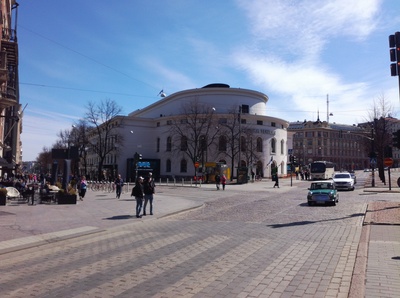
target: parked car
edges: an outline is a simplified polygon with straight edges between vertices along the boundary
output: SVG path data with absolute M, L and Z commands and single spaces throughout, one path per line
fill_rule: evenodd
M 307 201 L 309 206 L 316 204 L 327 204 L 336 205 L 339 200 L 339 195 L 332 180 L 325 180 L 323 181 L 313 181 L 308 189 L 309 191 L 307 197 Z
M 354 186 L 354 181 L 350 173 L 348 172 L 338 172 L 340 173 L 335 173 L 333 177 L 333 181 L 336 189 L 341 190 L 351 190 L 353 191 L 355 187 Z

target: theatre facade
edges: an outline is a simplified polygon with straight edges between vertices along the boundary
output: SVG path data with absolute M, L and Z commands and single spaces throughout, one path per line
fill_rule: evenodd
M 105 179 L 112 179 L 119 173 L 128 181 L 133 181 L 137 175 L 145 175 L 151 170 L 156 178 L 161 178 L 212 179 L 216 172 L 223 172 L 232 178 L 250 177 L 252 172 L 261 177 L 270 177 L 274 170 L 281 176 L 287 175 L 288 150 L 288 122 L 282 119 L 268 116 L 267 102 L 269 96 L 257 91 L 231 87 L 225 84 L 211 84 L 201 88 L 185 90 L 174 93 L 144 108 L 132 112 L 128 115 L 118 117 L 118 135 L 122 135 L 123 143 L 105 159 L 104 172 Z

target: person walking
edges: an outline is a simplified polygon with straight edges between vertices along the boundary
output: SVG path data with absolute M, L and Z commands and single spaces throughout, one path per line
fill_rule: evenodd
M 227 179 L 225 175 L 226 174 L 222 174 L 221 179 L 222 189 L 225 190 L 225 187 Z
M 144 201 L 143 212 L 143 216 L 146 216 L 146 208 L 149 201 L 150 204 L 150 215 L 153 215 L 153 202 L 155 190 L 155 184 L 151 171 L 146 178 L 144 182 Z
M 273 188 L 278 187 L 279 189 L 279 179 L 278 174 L 274 174 L 273 178 L 274 178 L 275 183 L 273 187 Z
M 84 176 L 82 176 L 79 184 L 79 198 L 82 202 L 85 196 L 87 188 L 87 184 L 86 177 Z
M 218 172 L 215 176 L 215 181 L 217 190 L 221 189 L 220 188 L 220 184 L 221 178 Z
M 140 214 L 143 203 L 144 191 L 143 181 L 143 177 L 139 177 L 136 181 L 135 186 L 132 190 L 131 196 L 134 196 L 136 201 L 136 218 L 140 218 L 142 217 Z
M 114 183 L 115 183 L 116 189 L 116 198 L 119 199 L 120 197 L 123 185 L 123 180 L 121 176 L 121 174 L 119 174 Z

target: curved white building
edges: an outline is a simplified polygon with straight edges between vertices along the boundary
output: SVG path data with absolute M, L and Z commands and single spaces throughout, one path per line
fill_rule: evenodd
M 248 168 L 248 175 L 252 172 L 263 177 L 271 177 L 271 168 L 276 168 L 280 176 L 287 174 L 288 135 L 287 130 L 289 123 L 281 119 L 267 116 L 267 109 L 268 95 L 252 90 L 237 88 L 232 88 L 224 84 L 211 84 L 202 88 L 185 90 L 172 94 L 144 108 L 133 112 L 121 119 L 122 126 L 117 129 L 124 139 L 124 145 L 115 156 L 111 156 L 105 160 L 106 175 L 114 176 L 118 172 L 128 181 L 133 180 L 136 174 L 134 157 L 135 151 L 143 156 L 138 165 L 139 174 L 144 171 L 152 170 L 156 177 L 192 177 L 196 175 L 206 175 L 206 166 L 215 163 L 226 164 L 231 171 L 233 177 L 236 177 L 238 166 L 242 169 Z M 241 140 L 239 144 L 239 131 Z

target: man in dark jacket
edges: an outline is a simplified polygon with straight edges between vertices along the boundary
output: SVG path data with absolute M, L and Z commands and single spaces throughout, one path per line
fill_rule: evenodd
M 150 204 L 150 215 L 153 215 L 153 199 L 155 191 L 155 184 L 153 176 L 152 178 L 152 173 L 150 172 L 146 178 L 144 182 L 144 200 L 143 215 L 146 216 L 146 208 L 149 201 Z

